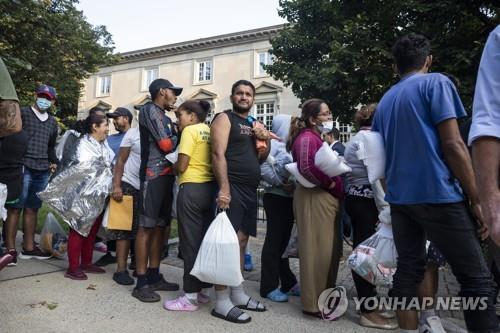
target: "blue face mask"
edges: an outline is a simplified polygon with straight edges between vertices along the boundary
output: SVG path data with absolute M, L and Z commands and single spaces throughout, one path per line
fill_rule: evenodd
M 38 97 L 36 100 L 36 103 L 39 109 L 39 110 L 44 111 L 48 110 L 51 107 L 52 103 L 52 102 L 45 98 Z

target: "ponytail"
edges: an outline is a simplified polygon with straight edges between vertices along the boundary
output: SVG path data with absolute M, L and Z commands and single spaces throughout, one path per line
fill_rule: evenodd
M 304 128 L 307 128 L 306 120 L 305 122 L 301 117 L 293 117 L 291 121 L 290 129 L 286 147 L 287 151 L 291 151 L 294 142 L 296 138 Z

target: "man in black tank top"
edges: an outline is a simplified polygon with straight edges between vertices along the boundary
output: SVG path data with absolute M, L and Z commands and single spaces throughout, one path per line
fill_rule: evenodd
M 257 201 L 257 188 L 260 181 L 260 164 L 267 159 L 269 152 L 269 132 L 262 128 L 253 128 L 253 119 L 248 115 L 254 103 L 255 88 L 251 82 L 242 79 L 233 84 L 230 98 L 233 106 L 233 110 L 220 113 L 211 124 L 212 166 L 220 190 L 217 196 L 217 203 L 220 209 L 228 209 L 227 214 L 238 235 L 240 246 L 241 265 L 243 270 L 244 250 L 248 241 L 249 235 L 256 237 Z M 260 312 L 265 311 L 265 306 L 260 302 L 249 297 L 241 286 L 231 287 L 229 299 L 226 286 L 216 286 L 216 296 L 217 300 L 213 315 L 230 321 L 247 322 L 251 319 L 247 314 L 237 310 L 238 308 Z M 258 153 L 256 147 L 256 139 L 267 141 L 267 149 Z

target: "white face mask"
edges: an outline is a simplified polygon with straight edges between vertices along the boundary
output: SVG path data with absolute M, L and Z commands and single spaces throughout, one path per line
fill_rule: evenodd
M 36 100 L 37 108 L 38 106 L 39 110 L 44 111 L 48 110 L 51 107 L 52 103 L 52 102 L 45 98 L 39 97 Z

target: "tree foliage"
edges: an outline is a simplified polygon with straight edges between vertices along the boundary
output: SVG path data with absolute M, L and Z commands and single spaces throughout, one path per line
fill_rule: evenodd
M 303 100 L 314 97 L 322 98 L 328 102 L 334 114 L 344 121 L 350 121 L 356 105 L 377 101 L 397 78 L 392 69 L 391 47 L 398 37 L 411 32 L 424 34 L 431 40 L 434 63 L 431 71 L 447 72 L 457 77 L 461 83 L 460 93 L 467 108 L 471 106 L 475 80 L 483 46 L 489 33 L 500 23 L 500 2 L 496 0 L 487 1 L 433 0 L 362 0 L 358 1 L 344 0 L 281 0 L 279 14 L 289 22 L 276 38 L 271 40 L 274 63 L 265 68 L 272 76 L 290 86 L 296 95 Z
M 54 86 L 58 93 L 57 116 L 63 120 L 76 115 L 80 93 L 84 79 L 98 70 L 99 66 L 110 65 L 118 59 L 113 54 L 113 42 L 110 34 L 104 26 L 92 26 L 75 6 L 78 0 L 0 0 L 0 55 L 6 62 L 19 95 L 22 104 L 29 104 L 33 102 L 33 92 L 38 84 L 45 83 Z

